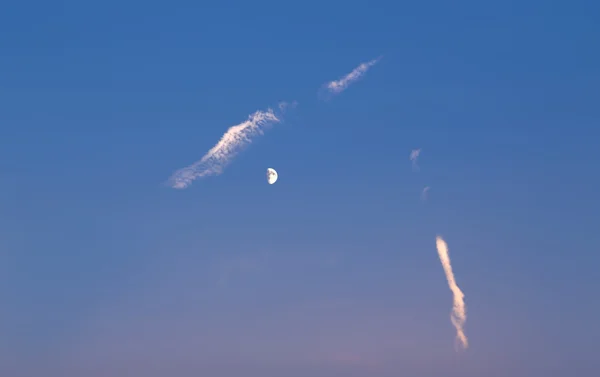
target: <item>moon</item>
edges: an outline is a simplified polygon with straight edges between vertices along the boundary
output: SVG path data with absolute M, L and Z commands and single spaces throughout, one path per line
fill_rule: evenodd
M 268 183 L 270 184 L 274 184 L 277 180 L 278 178 L 278 174 L 276 170 L 272 168 L 268 168 L 266 174 Z

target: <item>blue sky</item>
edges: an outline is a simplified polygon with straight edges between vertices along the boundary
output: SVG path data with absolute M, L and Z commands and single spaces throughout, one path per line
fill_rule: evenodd
M 452 2 L 274 2 L 110 1 L 15 2 L 0 6 L 0 372 L 1 376 L 219 376 L 519 376 L 597 376 L 600 370 L 597 357 L 600 309 L 597 243 L 593 235 L 600 225 L 598 128 L 600 109 L 599 5 L 590 1 Z M 174 190 L 163 184 L 174 171 L 200 159 L 230 127 L 244 121 L 250 113 L 297 99 L 298 107 L 241 153 L 221 175 L 195 181 L 187 190 Z M 435 250 L 436 233 L 447 240 L 457 282 L 466 295 L 468 350 L 456 354 L 449 315 L 452 298 Z M 381 54 L 384 58 L 359 81 L 328 102 L 318 101 L 318 88 Z M 412 170 L 408 156 L 413 148 L 422 148 L 419 173 Z M 274 186 L 265 183 L 265 168 L 277 168 L 280 178 Z M 426 203 L 418 198 L 424 186 L 431 187 Z

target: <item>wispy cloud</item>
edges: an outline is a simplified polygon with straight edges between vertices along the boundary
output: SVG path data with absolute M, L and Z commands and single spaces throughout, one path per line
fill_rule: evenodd
M 347 89 L 348 86 L 358 80 L 365 75 L 368 70 L 374 65 L 380 61 L 382 57 L 377 58 L 368 62 L 362 63 L 348 74 L 338 80 L 329 82 L 322 87 L 320 93 L 321 99 L 327 99 L 334 95 L 338 94 Z
M 291 103 L 285 102 L 280 102 L 278 105 L 278 107 L 281 112 L 285 112 L 288 108 L 295 108 L 298 104 L 298 102 L 296 101 L 292 101 Z
M 421 152 L 421 151 L 420 147 L 419 149 L 415 149 L 411 151 L 409 158 L 412 164 L 413 170 L 417 171 L 419 170 L 418 161 L 419 156 Z
M 457 332 L 457 340 L 465 350 L 468 346 L 468 340 L 463 329 L 466 319 L 466 308 L 464 302 L 464 295 L 456 283 L 450 261 L 447 244 L 442 238 L 441 236 L 436 236 L 436 245 L 439 257 L 443 267 L 450 289 L 453 294 L 453 308 L 450 317 L 451 317 L 451 321 Z
M 428 193 L 431 187 L 427 186 L 425 187 L 424 187 L 421 193 L 421 199 L 424 201 L 426 201 L 428 197 Z
M 196 179 L 221 174 L 227 165 L 229 165 L 236 155 L 251 143 L 255 137 L 263 134 L 265 129 L 274 124 L 281 122 L 281 114 L 275 114 L 273 110 L 269 108 L 267 111 L 257 111 L 249 116 L 247 120 L 235 126 L 230 127 L 218 143 L 203 156 L 202 159 L 187 167 L 178 170 L 169 178 L 168 182 L 169 186 L 178 189 L 182 189 L 186 188 Z M 282 114 L 289 106 L 295 107 L 298 102 L 294 102 L 290 104 L 282 101 L 278 106 Z

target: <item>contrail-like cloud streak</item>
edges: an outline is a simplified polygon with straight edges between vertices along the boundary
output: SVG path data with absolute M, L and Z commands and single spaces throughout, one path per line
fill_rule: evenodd
M 464 302 L 464 295 L 456 283 L 452 269 L 448 252 L 448 248 L 446 243 L 441 236 L 436 236 L 436 243 L 437 251 L 445 273 L 450 289 L 453 294 L 453 308 L 450 316 L 452 324 L 456 328 L 457 334 L 456 339 L 465 350 L 468 346 L 468 340 L 463 329 L 466 319 L 466 308 Z
M 362 63 L 348 74 L 336 81 L 332 81 L 324 85 L 324 88 L 330 96 L 338 94 L 345 90 L 348 86 L 364 76 L 367 71 L 374 65 L 380 61 L 382 57 L 378 57 L 378 58 L 365 63 Z
M 171 176 L 168 182 L 169 186 L 178 189 L 182 189 L 186 188 L 196 179 L 208 176 L 217 175 L 221 174 L 226 166 L 232 161 L 237 154 L 251 143 L 255 137 L 263 134 L 265 129 L 273 124 L 281 122 L 281 118 L 274 113 L 270 108 L 266 111 L 257 111 L 249 116 L 247 120 L 235 126 L 230 127 L 218 143 L 203 156 L 202 159 L 187 167 L 178 170 Z M 279 104 L 279 108 L 283 111 L 289 104 L 283 102 Z M 295 101 L 291 106 L 295 106 Z

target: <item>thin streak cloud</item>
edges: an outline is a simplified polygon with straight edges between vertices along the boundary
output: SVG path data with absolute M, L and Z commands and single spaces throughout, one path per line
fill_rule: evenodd
M 449 287 L 453 294 L 453 308 L 450 316 L 452 324 L 456 329 L 457 333 L 456 337 L 457 341 L 464 349 L 468 348 L 468 340 L 464 332 L 463 328 L 466 321 L 466 307 L 464 301 L 464 295 L 456 283 L 451 264 L 447 245 L 441 236 L 436 236 L 436 245 L 439 257 L 447 279 Z
M 323 86 L 320 94 L 323 99 L 327 99 L 331 97 L 330 96 L 339 94 L 340 93 L 347 89 L 349 85 L 355 82 L 365 75 L 368 70 L 374 65 L 380 61 L 382 57 L 378 57 L 378 58 L 365 63 L 362 63 L 348 74 L 338 80 L 329 82 Z
M 221 174 L 234 158 L 258 136 L 263 134 L 266 129 L 272 125 L 281 122 L 281 115 L 276 115 L 270 107 L 267 111 L 257 111 L 249 116 L 247 120 L 237 125 L 230 127 L 222 137 L 219 142 L 202 157 L 202 159 L 187 167 L 178 170 L 168 179 L 168 185 L 177 189 L 186 189 L 195 179 Z M 282 112 L 288 107 L 288 103 L 283 102 L 278 105 Z M 297 102 L 292 102 L 291 107 L 295 106 Z

